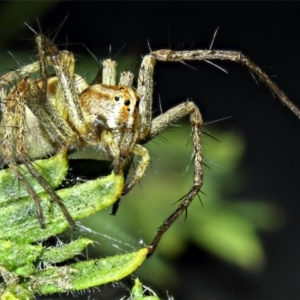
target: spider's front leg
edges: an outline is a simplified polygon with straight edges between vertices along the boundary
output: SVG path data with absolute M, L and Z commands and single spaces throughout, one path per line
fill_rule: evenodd
M 189 102 L 181 104 L 170 110 L 153 120 L 151 126 L 148 125 L 150 117 L 144 111 L 144 117 L 145 123 L 141 124 L 142 133 L 146 132 L 144 138 L 145 142 L 151 139 L 174 123 L 189 114 L 192 130 L 192 135 L 194 150 L 193 156 L 194 158 L 194 174 L 193 185 L 189 192 L 183 198 L 183 200 L 172 215 L 160 226 L 154 239 L 151 244 L 151 249 L 149 255 L 153 253 L 159 242 L 162 236 L 176 220 L 186 209 L 200 190 L 203 178 L 202 165 L 201 140 L 201 134 L 202 118 L 198 108 L 193 102 Z M 208 50 L 182 51 L 161 50 L 153 52 L 143 59 L 143 64 L 151 57 L 154 66 L 155 60 L 166 61 L 209 60 L 227 60 L 239 63 L 245 66 L 269 87 L 277 96 L 296 116 L 300 118 L 300 109 L 290 101 L 287 97 L 269 77 L 254 63 L 247 57 L 240 52 L 234 51 Z M 152 74 L 143 78 L 143 82 L 139 82 L 139 86 L 138 90 L 143 91 L 142 95 L 146 100 L 146 106 L 151 107 L 151 101 L 148 95 L 152 95 Z M 148 62 L 148 69 L 153 72 L 153 66 Z M 149 133 L 143 129 L 150 128 Z M 150 83 L 147 87 L 147 79 Z M 142 69 L 140 74 L 144 72 Z
M 150 161 L 150 157 L 149 153 L 147 149 L 140 145 L 136 144 L 133 148 L 132 151 L 134 154 L 140 156 L 141 158 L 138 165 L 133 178 L 126 184 L 123 190 L 123 195 L 125 195 L 130 192 L 130 191 L 143 176 L 144 175 L 148 165 Z
M 80 103 L 78 94 L 73 80 L 75 64 L 75 59 L 72 53 L 68 51 L 59 51 L 56 45 L 52 43 L 49 39 L 42 34 L 36 34 L 36 42 L 38 46 L 38 54 L 42 76 L 47 75 L 42 72 L 47 68 L 43 66 L 49 59 L 57 77 L 58 82 L 56 94 L 56 107 L 63 112 L 63 119 L 69 119 L 72 124 L 80 136 L 87 137 L 89 129 L 85 120 Z M 41 89 L 45 93 L 45 84 L 47 84 L 47 80 L 42 77 L 43 84 Z M 71 143 L 77 143 L 76 138 L 74 135 L 70 137 Z
M 202 50 L 180 51 L 175 51 L 166 49 L 152 52 L 151 55 L 160 61 L 178 61 L 180 62 L 185 61 L 218 60 L 225 60 L 234 62 L 239 63 L 245 66 L 263 82 L 267 85 L 270 90 L 278 97 L 281 102 L 285 105 L 300 119 L 300 110 L 282 91 L 270 78 L 262 69 L 246 56 L 242 53 L 238 51 L 209 50 Z
M 150 161 L 150 158 L 148 150 L 139 144 L 143 144 L 149 140 L 148 137 L 151 129 L 152 113 L 152 106 L 153 84 L 153 72 L 156 59 L 150 55 L 144 57 L 141 65 L 138 77 L 138 81 L 137 92 L 140 97 L 138 109 L 138 115 L 135 121 L 135 125 L 136 137 L 135 141 L 136 143 L 132 148 L 132 154 L 135 154 L 141 157 L 141 159 L 138 165 L 133 178 L 126 184 L 123 191 L 123 195 L 125 195 L 130 192 L 130 191 L 142 177 L 144 175 L 148 165 Z M 132 78 L 130 78 L 130 74 L 125 74 L 126 72 L 122 74 L 121 79 L 125 82 L 132 82 Z M 133 155 L 127 158 L 132 160 Z M 113 214 L 117 210 L 113 209 Z
M 187 116 L 190 116 L 191 130 L 192 130 L 194 169 L 193 184 L 189 192 L 185 195 L 183 200 L 172 215 L 160 226 L 153 241 L 150 246 L 150 251 L 148 256 L 152 255 L 156 248 L 162 236 L 168 229 L 187 208 L 193 200 L 200 190 L 203 180 L 202 162 L 201 137 L 201 128 L 203 124 L 202 117 L 198 108 L 193 102 L 189 101 L 182 103 L 159 116 L 152 121 L 152 107 L 153 85 L 153 73 L 156 60 L 155 56 L 151 54 L 144 57 L 140 70 L 138 81 L 138 92 L 141 98 L 141 102 L 139 106 L 139 134 L 138 143 L 144 144 L 168 128 L 174 123 L 182 119 Z M 147 162 L 145 163 L 142 159 L 135 176 L 132 181 L 129 183 L 127 188 L 130 189 L 137 182 L 144 172 L 142 168 L 146 166 Z M 145 162 L 148 152 L 142 155 Z M 139 167 L 141 168 L 142 172 L 138 173 Z

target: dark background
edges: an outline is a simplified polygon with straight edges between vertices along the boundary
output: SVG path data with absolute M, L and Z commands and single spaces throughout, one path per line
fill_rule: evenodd
M 245 68 L 233 63 L 221 62 L 217 63 L 228 71 L 229 76 L 204 63 L 191 63 L 198 71 L 191 69 L 180 64 L 157 64 L 155 103 L 160 95 L 164 111 L 188 98 L 192 98 L 199 106 L 206 122 L 229 116 L 234 116 L 229 120 L 215 124 L 220 128 L 236 128 L 246 136 L 247 150 L 244 162 L 249 173 L 250 183 L 244 194 L 250 197 L 266 197 L 283 207 L 286 213 L 286 224 L 282 231 L 263 237 L 267 255 L 267 264 L 262 272 L 249 274 L 214 258 L 204 252 L 191 248 L 188 253 L 176 263 L 181 285 L 176 292 L 168 291 L 177 299 L 300 299 L 300 270 L 299 213 L 300 209 L 299 196 L 299 175 L 300 159 L 298 155 L 300 142 L 299 136 L 300 122 L 291 112 L 282 105 L 262 83 L 257 84 Z M 300 26 L 300 4 L 293 2 L 112 2 L 72 2 L 62 1 L 41 3 L 40 2 L 16 2 L 8 9 L 8 2 L 0 2 L 0 40 L 1 60 L 11 59 L 7 52 L 28 51 L 31 41 L 22 40 L 23 37 L 32 37 L 32 33 L 24 24 L 24 20 L 37 30 L 36 16 L 45 33 L 55 30 L 65 17 L 69 14 L 56 39 L 64 44 L 67 40 L 72 51 L 79 55 L 86 52 L 83 42 L 99 59 L 109 55 L 109 44 L 113 56 L 126 44 L 121 54 L 135 56 L 132 66 L 138 66 L 142 55 L 149 53 L 148 40 L 152 49 L 170 48 L 181 50 L 208 48 L 215 30 L 219 27 L 214 49 L 240 50 L 263 68 L 287 94 L 293 102 L 300 106 L 299 88 L 300 84 L 299 36 Z

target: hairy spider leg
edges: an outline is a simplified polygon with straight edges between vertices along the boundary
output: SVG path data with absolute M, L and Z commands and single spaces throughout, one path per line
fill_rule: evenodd
M 32 165 L 32 164 L 26 155 L 25 138 L 25 104 L 30 96 L 31 95 L 28 91 L 28 78 L 24 78 L 19 83 L 11 92 L 8 97 L 3 117 L 5 120 L 6 124 L 3 135 L 2 152 L 3 158 L 16 177 L 24 186 L 28 194 L 34 201 L 36 205 L 38 218 L 42 228 L 45 228 L 45 221 L 39 197 L 21 172 L 16 162 L 16 156 L 20 162 L 24 164 L 32 176 L 37 179 L 40 184 L 51 197 L 60 207 L 70 225 L 74 226 L 75 224 L 73 220 L 59 196 L 55 193 L 51 187 Z
M 217 60 L 226 60 L 236 62 L 241 64 L 245 66 L 252 72 L 257 75 L 259 79 L 267 85 L 270 90 L 276 94 L 280 101 L 285 105 L 300 119 L 300 109 L 292 102 L 288 98 L 270 78 L 267 74 L 263 72 L 261 68 L 258 66 L 245 55 L 238 51 L 207 50 L 182 51 L 164 50 L 159 50 L 151 53 L 157 60 L 164 61 L 186 61 Z

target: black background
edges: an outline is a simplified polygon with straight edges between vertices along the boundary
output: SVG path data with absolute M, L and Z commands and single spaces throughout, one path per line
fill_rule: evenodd
M 197 71 L 191 69 L 180 64 L 158 64 L 155 77 L 157 93 L 154 100 L 157 104 L 158 94 L 163 100 L 164 111 L 188 98 L 192 98 L 199 106 L 206 122 L 229 116 L 234 117 L 215 126 L 230 128 L 236 128 L 245 135 L 247 143 L 247 152 L 243 162 L 249 170 L 250 186 L 244 193 L 250 197 L 265 197 L 283 206 L 286 212 L 286 223 L 284 229 L 277 233 L 263 237 L 267 254 L 267 265 L 260 273 L 247 274 L 202 252 L 190 250 L 188 254 L 178 262 L 176 267 L 181 281 L 177 294 L 170 292 L 178 299 L 299 299 L 300 295 L 300 250 L 299 235 L 300 222 L 298 217 L 300 209 L 299 194 L 299 140 L 300 121 L 286 108 L 282 105 L 262 83 L 257 84 L 245 68 L 236 64 L 223 62 L 218 63 L 230 73 L 227 75 L 204 63 L 191 64 Z M 299 58 L 300 4 L 295 2 L 100 2 L 53 2 L 46 12 L 35 13 L 35 6 L 40 6 L 39 2 L 24 2 L 15 2 L 14 10 L 0 20 L 0 41 L 7 41 L 1 48 L 1 59 L 7 59 L 6 51 L 27 51 L 29 42 L 16 38 L 11 38 L 13 30 L 19 30 L 18 37 L 33 36 L 23 21 L 38 29 L 34 16 L 38 18 L 44 31 L 55 29 L 69 13 L 68 18 L 58 34 L 57 40 L 65 43 L 67 39 L 74 53 L 86 53 L 84 47 L 78 44 L 83 43 L 97 56 L 101 58 L 109 55 L 109 45 L 112 45 L 112 57 L 127 43 L 121 53 L 134 55 L 136 59 L 133 64 L 139 64 L 143 55 L 149 52 L 148 41 L 152 49 L 170 48 L 181 50 L 208 48 L 215 30 L 219 27 L 214 49 L 240 50 L 263 68 L 299 107 L 300 105 L 300 62 Z M 3 12 L 7 3 L 1 2 L 0 8 Z

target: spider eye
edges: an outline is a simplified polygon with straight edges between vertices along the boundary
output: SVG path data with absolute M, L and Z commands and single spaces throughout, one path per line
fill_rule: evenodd
M 124 90 L 124 88 L 122 87 L 120 87 L 119 90 Z
M 125 100 L 124 103 L 124 105 L 129 106 L 130 104 L 130 100 Z
M 119 101 L 119 97 L 115 97 L 115 101 Z
M 128 108 L 127 110 L 129 113 L 130 109 L 130 108 Z

